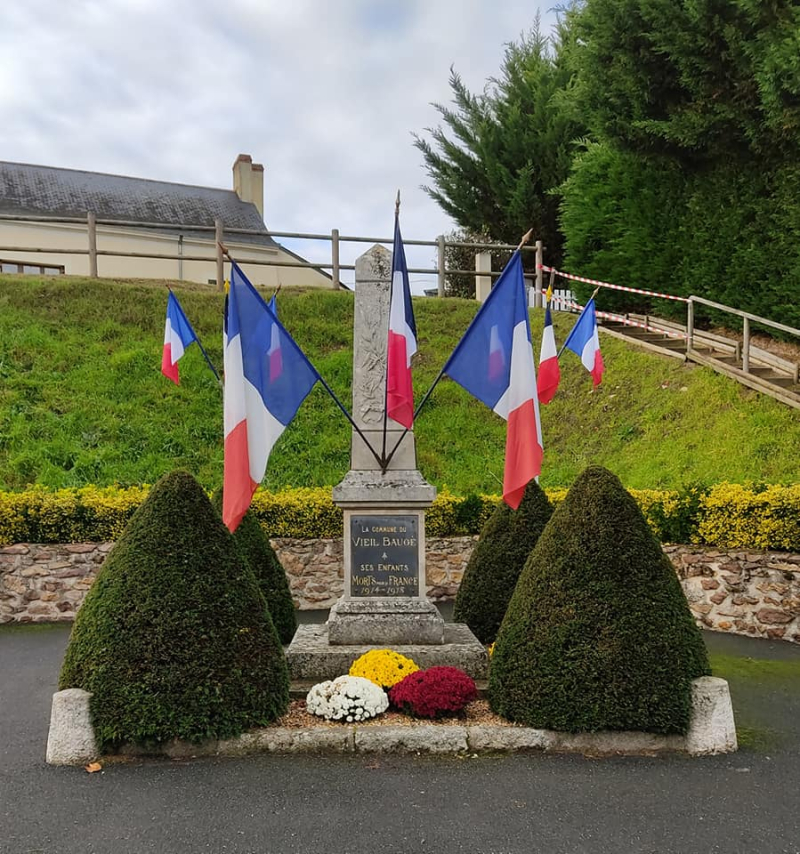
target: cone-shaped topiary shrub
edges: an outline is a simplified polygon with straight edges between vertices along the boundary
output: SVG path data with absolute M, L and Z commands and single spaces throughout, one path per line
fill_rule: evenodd
M 176 738 L 193 740 L 234 736 L 249 727 L 266 724 L 281 715 L 288 706 L 288 673 L 281 645 L 251 569 L 241 559 L 234 542 L 200 485 L 188 473 L 176 472 L 161 478 L 137 511 L 107 557 L 76 618 L 59 681 L 60 688 L 79 687 L 93 693 L 91 706 L 96 735 L 102 749 L 124 742 L 150 743 Z
M 489 694 L 492 709 L 510 720 L 536 727 L 575 732 L 607 729 L 681 733 L 688 729 L 691 707 L 691 679 L 710 673 L 706 652 L 674 570 L 636 504 L 615 475 L 600 467 L 590 467 L 578 478 L 544 530 L 523 571 L 498 634 L 490 667 Z
M 272 619 L 282 643 L 287 644 L 291 642 L 297 628 L 296 614 L 286 574 L 269 540 L 252 512 L 248 510 L 234 532 L 234 539 L 242 555 L 248 562 L 267 603 Z M 222 501 L 222 489 L 214 495 L 212 502 L 217 511 L 221 513 Z
M 454 610 L 454 621 L 466 623 L 478 639 L 485 645 L 494 641 L 521 572 L 532 549 L 553 512 L 553 508 L 543 491 L 535 481 L 531 481 L 526 488 L 522 502 L 516 512 L 502 501 L 485 525 L 467 566 L 457 594 Z

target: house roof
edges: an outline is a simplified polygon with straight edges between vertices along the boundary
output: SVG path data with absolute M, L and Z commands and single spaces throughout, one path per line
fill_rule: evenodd
M 221 219 L 225 228 L 255 230 L 263 233 L 230 235 L 233 241 L 277 247 L 277 243 L 271 238 L 255 205 L 241 200 L 234 191 L 77 170 L 0 161 L 0 214 L 84 218 L 89 211 L 93 211 L 98 220 L 132 221 L 164 225 L 213 226 L 216 218 Z M 193 232 L 189 229 L 168 228 L 161 231 L 208 237 L 208 232 Z

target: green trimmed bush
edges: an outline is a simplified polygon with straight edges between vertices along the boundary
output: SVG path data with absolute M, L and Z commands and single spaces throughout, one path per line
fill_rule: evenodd
M 76 618 L 59 681 L 60 689 L 78 687 L 92 692 L 92 717 L 101 750 L 126 742 L 156 743 L 175 738 L 194 740 L 233 737 L 249 727 L 267 724 L 281 715 L 288 707 L 288 673 L 280 641 L 252 571 L 240 557 L 232 539 L 200 485 L 187 473 L 173 472 L 155 484 L 106 559 Z
M 248 563 L 264 596 L 274 625 L 283 644 L 290 643 L 297 628 L 296 614 L 287 577 L 285 571 L 261 526 L 249 509 L 237 527 L 233 536 L 241 555 Z M 222 501 L 222 489 L 214 495 L 212 502 L 217 511 L 221 513 Z
M 675 573 L 636 504 L 615 475 L 596 465 L 584 471 L 555 511 L 525 565 L 497 637 L 490 670 L 489 695 L 492 708 L 507 719 L 535 727 L 574 732 L 587 732 L 607 729 L 679 733 L 687 731 L 691 710 L 691 680 L 710 672 L 705 648 Z
M 494 641 L 521 572 L 530 553 L 553 512 L 553 507 L 544 492 L 534 480 L 528 484 L 519 508 L 515 511 L 503 502 L 498 505 L 483 529 L 478 543 L 470 558 L 457 594 L 454 610 L 454 621 L 466 623 L 484 645 Z

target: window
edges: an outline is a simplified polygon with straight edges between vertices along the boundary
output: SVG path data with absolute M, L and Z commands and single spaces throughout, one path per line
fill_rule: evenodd
M 66 272 L 64 266 L 48 264 L 30 264 L 22 262 L 0 260 L 0 273 L 19 273 L 39 275 L 62 275 Z

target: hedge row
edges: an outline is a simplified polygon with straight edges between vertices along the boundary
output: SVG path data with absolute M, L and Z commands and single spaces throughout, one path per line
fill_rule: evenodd
M 748 487 L 724 482 L 711 488 L 692 486 L 680 491 L 630 490 L 657 537 L 663 542 L 706 544 L 723 548 L 749 548 L 800 551 L 800 485 Z M 33 489 L 22 492 L 0 492 L 0 545 L 25 542 L 56 543 L 112 541 L 119 537 L 127 522 L 148 493 L 148 487 L 116 488 L 87 487 L 52 491 Z M 342 511 L 333 504 L 330 488 L 300 488 L 274 493 L 257 491 L 251 508 L 269 537 L 333 538 L 342 536 Z M 453 536 L 479 533 L 500 499 L 489 495 L 458 497 L 443 490 L 425 516 L 427 536 Z M 554 504 L 564 499 L 566 489 L 547 490 L 548 497 Z

